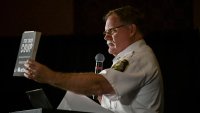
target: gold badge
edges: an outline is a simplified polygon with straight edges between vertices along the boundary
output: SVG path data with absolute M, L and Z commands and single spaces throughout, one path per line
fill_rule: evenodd
M 119 61 L 112 66 L 111 68 L 112 68 L 119 71 L 123 72 L 127 67 L 129 64 L 129 62 L 125 59 L 120 61 Z

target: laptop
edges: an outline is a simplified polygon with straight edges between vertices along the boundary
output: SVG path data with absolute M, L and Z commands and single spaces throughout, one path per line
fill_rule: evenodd
M 108 110 L 103 108 L 98 104 L 85 96 L 76 94 L 69 91 L 64 97 L 59 106 L 57 109 L 58 112 L 59 110 L 59 113 L 66 113 L 66 111 L 70 110 L 70 113 L 114 113 Z M 26 95 L 27 94 L 30 101 L 30 102 L 35 109 L 41 108 L 47 110 L 55 110 L 47 97 L 47 96 L 42 88 L 38 89 L 32 90 L 29 91 L 26 91 Z M 69 104 L 71 108 L 70 109 L 66 109 L 67 106 L 65 102 L 68 100 L 70 103 L 67 102 L 67 104 Z M 27 112 L 21 112 L 24 113 L 29 113 Z M 42 109 L 38 109 L 40 110 Z M 40 113 L 39 111 L 38 113 Z
M 31 91 L 26 91 L 27 97 L 28 95 L 29 100 L 32 105 L 33 108 L 38 108 L 49 109 L 53 109 L 53 107 L 46 95 L 43 89 L 41 87 L 40 89 L 30 90 Z

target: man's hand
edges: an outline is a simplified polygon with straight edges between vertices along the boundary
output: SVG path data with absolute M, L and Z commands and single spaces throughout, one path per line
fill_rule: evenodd
M 34 60 L 29 59 L 29 61 L 28 59 L 24 65 L 26 69 L 24 75 L 26 78 L 33 79 L 35 81 L 42 83 L 50 83 L 51 81 L 52 79 L 53 81 L 53 75 L 57 73 L 53 71 L 46 66 L 37 62 Z

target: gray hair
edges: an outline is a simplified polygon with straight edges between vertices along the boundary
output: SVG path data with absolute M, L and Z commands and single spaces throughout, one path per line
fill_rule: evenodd
M 136 8 L 132 6 L 128 6 L 130 5 L 122 7 L 116 9 L 110 10 L 104 17 L 104 21 L 106 21 L 110 15 L 115 14 L 121 19 L 119 20 L 125 24 L 135 24 L 140 32 L 143 33 L 144 33 L 144 14 L 142 13 Z

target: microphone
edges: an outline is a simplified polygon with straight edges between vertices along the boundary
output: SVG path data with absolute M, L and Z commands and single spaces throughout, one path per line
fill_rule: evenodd
M 100 53 L 98 53 L 95 57 L 96 62 L 95 71 L 96 75 L 97 74 L 101 71 L 103 70 L 103 63 L 105 59 L 104 55 Z
M 96 53 L 95 59 L 96 63 L 95 68 L 95 74 L 96 74 L 100 73 L 103 69 L 103 63 L 105 59 L 104 55 L 100 53 L 98 53 L 97 55 Z M 97 100 L 97 96 L 93 95 L 91 95 L 93 96 L 89 98 L 92 98 L 95 102 L 99 103 L 98 98 Z

